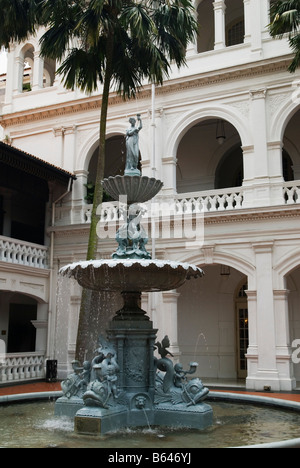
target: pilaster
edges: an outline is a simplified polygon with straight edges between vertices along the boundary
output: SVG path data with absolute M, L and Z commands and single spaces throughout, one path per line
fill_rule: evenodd
M 256 297 L 256 321 L 251 326 L 256 324 L 256 329 L 251 331 L 252 334 L 250 339 L 252 341 L 247 358 L 249 362 L 251 355 L 251 347 L 257 347 L 257 368 L 252 368 L 247 379 L 247 387 L 262 390 L 266 387 L 271 387 L 271 390 L 281 390 L 279 376 L 276 361 L 275 318 L 273 299 L 273 242 L 267 242 L 265 243 L 253 244 L 253 248 L 256 260 L 255 262 L 257 274 L 256 279 L 257 286 Z M 252 314 L 254 310 L 254 304 L 252 304 Z M 256 345 L 254 342 L 256 334 Z
M 276 358 L 278 371 L 281 384 L 281 390 L 290 391 L 296 387 L 296 381 L 293 374 L 293 365 L 291 357 L 292 353 L 290 340 L 289 321 L 288 299 L 289 291 L 287 290 L 274 290 L 274 310 L 276 330 Z

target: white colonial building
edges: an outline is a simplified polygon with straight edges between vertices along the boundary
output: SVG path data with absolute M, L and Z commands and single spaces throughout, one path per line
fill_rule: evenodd
M 300 334 L 300 72 L 291 75 L 287 70 L 292 57 L 287 38 L 273 40 L 268 33 L 270 0 L 196 0 L 200 33 L 197 43 L 189 46 L 187 67 L 173 72 L 164 85 L 155 89 L 155 100 L 152 85 L 146 85 L 136 99 L 124 103 L 115 93 L 111 94 L 107 130 L 106 176 L 124 171 L 124 137 L 129 117 L 141 113 L 144 126 L 140 136 L 142 174 L 162 179 L 164 187 L 156 202 L 165 208 L 155 218 L 154 242 L 148 244 L 158 258 L 193 263 L 203 268 L 205 275 L 201 280 L 190 281 L 176 291 L 144 295 L 143 304 L 159 330 L 159 339 L 168 334 L 172 344 L 171 351 L 186 367 L 190 361 L 199 361 L 199 374 L 205 382 L 243 381 L 248 389 L 292 390 L 300 386 L 300 365 L 294 357 Z M 44 197 L 46 209 L 45 238 L 23 243 L 19 234 L 6 230 L 9 214 L 10 190 L 1 179 L 0 198 L 3 202 L 0 247 L 0 337 L 6 344 L 10 359 L 19 351 L 9 328 L 14 322 L 14 309 L 20 310 L 17 326 L 24 327 L 33 322 L 37 330 L 35 347 L 26 349 L 27 357 L 39 352 L 45 359 L 57 359 L 60 378 L 65 376 L 74 357 L 81 289 L 75 284 L 58 281 L 58 269 L 67 263 L 85 259 L 87 247 L 91 206 L 86 198 L 86 183 L 93 183 L 96 153 L 99 141 L 99 120 L 101 104 L 101 92 L 88 96 L 64 89 L 59 76 L 55 75 L 56 64 L 39 56 L 39 33 L 25 44 L 11 46 L 8 58 L 5 94 L 0 94 L 1 124 L 5 141 L 27 153 L 34 155 L 65 174 L 62 188 L 56 197 L 50 190 Z M 102 207 L 99 248 L 99 257 L 109 258 L 116 246 L 112 235 L 120 219 L 116 204 L 108 203 Z M 37 264 L 15 263 L 16 253 L 24 245 L 25 250 L 47 250 L 47 261 L 42 268 Z M 108 317 L 119 302 L 105 297 Z M 38 316 L 24 318 L 32 303 L 37 306 Z M 12 370 L 4 375 L 6 379 L 14 379 Z M 35 203 L 42 200 L 37 189 Z M 11 254 L 1 254 L 9 246 Z

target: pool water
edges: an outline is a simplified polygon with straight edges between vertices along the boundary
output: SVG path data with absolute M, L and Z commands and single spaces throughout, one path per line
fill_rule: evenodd
M 276 442 L 300 437 L 300 412 L 247 404 L 222 402 L 214 402 L 210 403 L 213 409 L 214 417 L 214 425 L 203 431 L 177 429 L 156 427 L 148 428 L 128 429 L 98 437 L 83 436 L 74 433 L 74 423 L 71 419 L 54 416 L 54 401 L 40 401 L 32 403 L 18 403 L 0 406 L 0 447 L 5 448 L 110 448 L 151 448 L 162 449 L 201 448 L 211 448 L 234 447 Z

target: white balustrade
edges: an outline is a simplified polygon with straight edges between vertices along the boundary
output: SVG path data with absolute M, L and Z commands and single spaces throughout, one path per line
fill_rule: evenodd
M 0 383 L 39 379 L 45 377 L 45 355 L 38 352 L 33 353 L 25 353 L 7 354 L 3 356 L 0 361 Z
M 242 209 L 244 200 L 243 186 L 242 187 L 232 188 L 190 193 L 178 194 L 172 201 L 168 197 L 165 201 L 163 197 L 156 199 L 155 203 L 168 203 L 173 211 L 175 215 L 184 215 L 211 212 L 221 212 Z M 287 182 L 282 185 L 283 189 L 282 204 L 285 205 L 300 204 L 300 182 L 298 181 Z M 123 222 L 124 219 L 122 213 L 119 209 L 118 203 L 111 202 L 102 204 L 101 211 L 100 221 L 104 222 Z M 92 205 L 87 205 L 83 207 L 83 223 L 90 224 L 91 216 Z M 148 213 L 151 213 L 151 201 L 146 204 L 148 208 Z
M 178 214 L 201 213 L 206 212 L 227 211 L 242 208 L 243 198 L 242 187 L 237 189 L 224 189 L 193 193 L 179 194 L 175 202 L 176 204 Z
M 38 268 L 47 268 L 47 255 L 48 251 L 47 247 L 46 247 L 0 236 L 0 261 L 10 263 L 27 266 Z
M 242 188 L 237 189 L 228 189 L 214 190 L 206 192 L 189 193 L 177 195 L 173 200 L 173 205 L 169 198 L 165 202 L 163 197 L 155 200 L 155 204 L 162 204 L 167 203 L 172 211 L 177 215 L 230 210 L 242 208 L 243 198 Z M 123 213 L 119 208 L 118 203 L 110 202 L 108 203 L 103 203 L 101 209 L 101 214 L 100 218 L 101 222 L 120 222 L 124 220 Z M 86 205 L 84 208 L 83 217 L 84 223 L 89 224 L 91 220 L 92 205 Z M 151 201 L 145 204 L 148 208 L 148 213 L 151 213 Z
M 285 202 L 287 205 L 298 204 L 300 203 L 300 185 L 299 181 L 295 181 L 293 182 L 288 182 L 284 184 L 283 189 L 283 195 Z

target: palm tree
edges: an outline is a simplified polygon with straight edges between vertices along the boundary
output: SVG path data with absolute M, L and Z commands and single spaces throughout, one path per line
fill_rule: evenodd
M 271 5 L 270 12 L 271 22 L 269 26 L 270 33 L 272 37 L 277 37 L 281 38 L 284 34 L 288 34 L 290 46 L 295 55 L 288 71 L 294 73 L 300 64 L 300 32 L 299 28 L 300 24 L 300 4 L 299 0 L 279 0 L 281 1 L 276 1 Z
M 96 230 L 98 221 L 97 208 L 102 203 L 103 191 L 101 182 L 104 176 L 106 123 L 111 87 L 125 99 L 135 95 L 146 81 L 161 85 L 170 72 L 172 62 L 180 67 L 186 64 L 186 51 L 188 43 L 194 40 L 197 30 L 196 16 L 191 0 L 76 0 L 0 0 L 0 15 L 4 20 L 4 27 L 0 37 L 0 44 L 8 45 L 10 41 L 22 41 L 40 25 L 46 26 L 46 31 L 41 40 L 41 52 L 43 56 L 57 60 L 61 63 L 57 73 L 63 76 L 66 89 L 78 88 L 84 92 L 90 93 L 97 91 L 100 81 L 102 88 L 99 146 L 96 181 L 87 256 L 87 260 L 96 259 L 98 244 Z M 84 350 L 83 345 L 84 337 L 89 327 L 89 316 L 87 304 L 87 292 L 83 291 L 76 349 L 76 359 L 82 362 Z M 16 22 L 17 10 L 20 14 Z

